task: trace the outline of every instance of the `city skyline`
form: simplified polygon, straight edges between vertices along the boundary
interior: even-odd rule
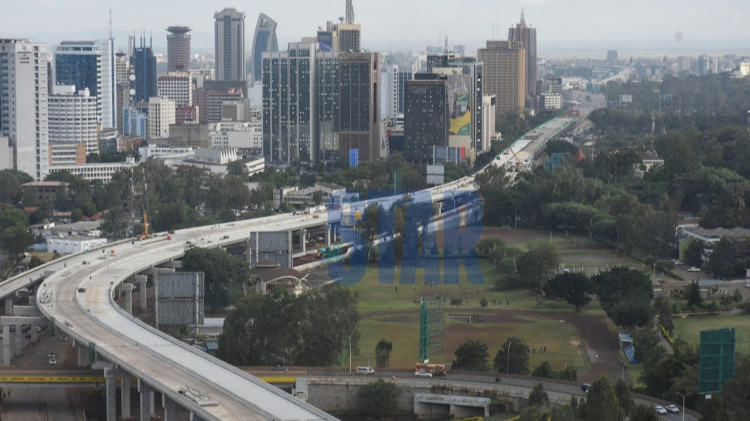
[[[743,44],[744,23],[750,16],[750,9],[744,1],[730,0],[708,3],[697,0],[652,2],[636,0],[616,9],[608,2],[593,3],[583,0],[561,3],[550,0],[512,1],[494,4],[484,0],[470,0],[459,10],[446,1],[413,0],[409,2],[384,1],[380,2],[355,1],[356,21],[362,25],[362,48],[384,51],[443,44],[438,35],[448,36],[452,44],[466,44],[472,51],[489,39],[507,39],[507,29],[519,21],[522,8],[526,13],[526,21],[531,27],[540,28],[539,50],[628,48],[695,49],[709,46],[716,50],[750,49]],[[312,3],[299,0],[265,4],[261,7],[227,3],[207,4],[193,0],[185,0],[177,10],[187,11],[174,15],[175,0],[156,3],[134,0],[125,7],[115,4],[95,4],[81,0],[33,0],[33,5],[45,8],[43,12],[19,0],[7,0],[6,12],[0,18],[0,37],[18,37],[51,44],[67,39],[105,39],[108,32],[108,12],[111,5],[113,14],[113,30],[118,50],[127,46],[127,35],[144,31],[153,37],[155,50],[166,49],[166,27],[173,25],[185,25],[193,28],[193,46],[196,51],[209,51],[213,41],[213,14],[225,7],[237,7],[253,23],[261,12],[277,18],[280,47],[305,36],[313,36],[319,27],[329,20],[335,21],[346,13],[344,0],[323,0]],[[139,13],[146,7],[151,13]],[[88,10],[84,15],[80,13],[81,8]]]

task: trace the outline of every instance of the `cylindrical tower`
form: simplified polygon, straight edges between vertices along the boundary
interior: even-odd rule
[[[191,48],[190,44],[191,36],[187,33],[191,31],[190,27],[180,26],[171,26],[166,29],[171,33],[167,36],[168,56],[168,72],[181,71],[189,71],[191,60]]]

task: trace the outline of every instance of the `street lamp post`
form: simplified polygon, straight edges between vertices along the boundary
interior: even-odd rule
[[[678,392],[672,392],[682,397],[682,421],[684,421],[685,417],[685,401],[686,397],[692,395],[693,393],[682,394]]]
[[[509,375],[509,366],[510,350],[512,343],[513,342],[509,342],[507,352],[508,356],[507,354],[506,372],[506,377],[510,376]]]

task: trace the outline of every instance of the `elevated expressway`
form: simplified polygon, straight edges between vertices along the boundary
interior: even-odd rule
[[[119,380],[123,390],[129,390],[131,376],[135,376],[141,393],[141,420],[147,420],[154,407],[147,401],[155,390],[163,395],[166,420],[173,419],[175,405],[191,410],[191,419],[198,420],[334,420],[337,419],[283,392],[248,374],[185,344],[135,319],[113,301],[117,289],[129,285],[128,294],[132,293],[132,280],[139,274],[183,256],[186,248],[195,246],[210,248],[245,243],[250,257],[253,244],[259,242],[259,233],[289,232],[289,268],[292,261],[292,233],[301,232],[304,239],[305,230],[323,227],[329,238],[333,223],[339,223],[368,205],[366,201],[345,206],[338,210],[314,214],[280,215],[232,223],[181,230],[171,235],[169,240],[164,233],[145,241],[123,241],[53,261],[0,284],[0,299],[6,300],[5,315],[1,321],[5,339],[3,345],[4,364],[8,364],[9,325],[42,323],[35,307],[60,330],[74,339],[80,353],[87,348],[94,359],[93,368],[104,368],[107,394],[107,420],[114,420],[116,415],[116,388]],[[436,203],[477,190],[473,175],[450,183],[410,195],[410,200]],[[543,125],[543,131],[524,145],[512,145],[524,150],[545,143],[570,124],[566,119],[555,119]],[[11,297],[17,292],[42,283],[36,289],[36,306],[31,305],[18,316],[14,310]],[[510,161],[508,154],[500,153],[490,165],[505,165]],[[130,416],[129,395],[123,405],[123,416]],[[303,253],[305,241],[299,240]],[[537,150],[528,150],[531,158]]]

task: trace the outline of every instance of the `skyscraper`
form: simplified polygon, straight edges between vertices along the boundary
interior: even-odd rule
[[[176,108],[175,101],[164,97],[153,97],[149,99],[148,126],[148,138],[151,139],[162,137],[169,137],[169,126],[175,124],[176,120]]]
[[[253,54],[252,59],[253,64],[252,73],[255,79],[259,81],[262,77],[262,69],[263,53],[268,52],[278,52],[278,43],[276,33],[277,22],[261,12],[257,22],[254,35],[252,51]]]
[[[484,72],[483,85],[484,95],[496,95],[496,120],[500,121],[505,113],[523,113],[527,91],[525,90],[527,73],[526,65],[527,53],[520,42],[502,41],[487,41],[486,48],[478,50],[478,59],[483,62]]]
[[[526,73],[524,89],[527,98],[533,98],[535,94],[537,75],[537,38],[536,29],[527,26],[525,20],[525,15],[522,10],[521,17],[521,22],[514,28],[509,29],[508,41],[520,42],[525,50],[526,58]]]
[[[188,33],[191,29],[185,26],[171,26],[166,29],[171,33],[167,36],[168,68],[168,72],[181,71],[187,71],[190,69],[191,57],[191,37]]]
[[[315,132],[315,81],[314,77],[316,49],[315,44],[297,43],[290,43],[286,52],[263,53],[262,85],[263,89],[263,153],[267,161],[286,164],[295,161],[311,164],[317,160],[317,151],[314,146]]]
[[[339,159],[348,159],[350,150],[358,149],[360,162],[376,160],[380,158],[381,147],[380,128],[381,122],[378,84],[380,80],[380,61],[378,53],[342,53],[339,57]]]
[[[395,119],[398,115],[398,96],[399,92],[398,88],[398,65],[394,64],[386,64],[381,67],[380,96],[381,117],[388,119]]]
[[[156,58],[153,53],[150,42],[148,48],[145,43],[145,38],[141,37],[140,47],[134,48],[134,55],[133,59],[135,75],[134,87],[135,91],[135,102],[148,102],[149,98],[157,96]]]
[[[116,60],[114,48],[114,40],[110,39],[95,41],[63,41],[54,51],[54,82],[58,85],[75,86],[77,92],[81,92],[85,89],[89,90],[91,96],[97,98],[97,105],[100,122],[105,127],[117,127],[117,118]]]
[[[315,95],[316,135],[314,147],[318,151],[318,161],[333,162],[338,161],[339,150],[338,125],[339,111],[339,54],[334,52],[316,52],[315,61],[316,65],[315,72]]]
[[[354,23],[354,15],[353,0],[346,0],[346,10],[345,21],[338,25],[337,32],[339,47],[338,51],[359,53],[361,49],[361,25]]]
[[[49,134],[50,166],[86,164],[86,155],[99,152],[98,143],[98,115],[97,98],[91,95],[87,89],[77,93],[75,86],[57,85],[53,87],[53,94],[48,97],[49,123]]]
[[[236,10],[235,8],[226,8],[214,15],[215,21],[215,49],[216,71],[216,80],[245,80],[246,76],[245,65],[245,14]]]
[[[408,161],[426,163],[432,162],[432,146],[448,146],[449,125],[448,83],[447,76],[434,74],[417,74],[415,80],[406,81],[404,107],[405,111],[404,118],[404,156]]]
[[[47,48],[45,44],[31,43],[25,39],[0,39],[0,137],[8,137],[10,146],[14,149],[13,163],[16,170],[25,172],[40,182],[49,173],[48,125],[48,101]]]

